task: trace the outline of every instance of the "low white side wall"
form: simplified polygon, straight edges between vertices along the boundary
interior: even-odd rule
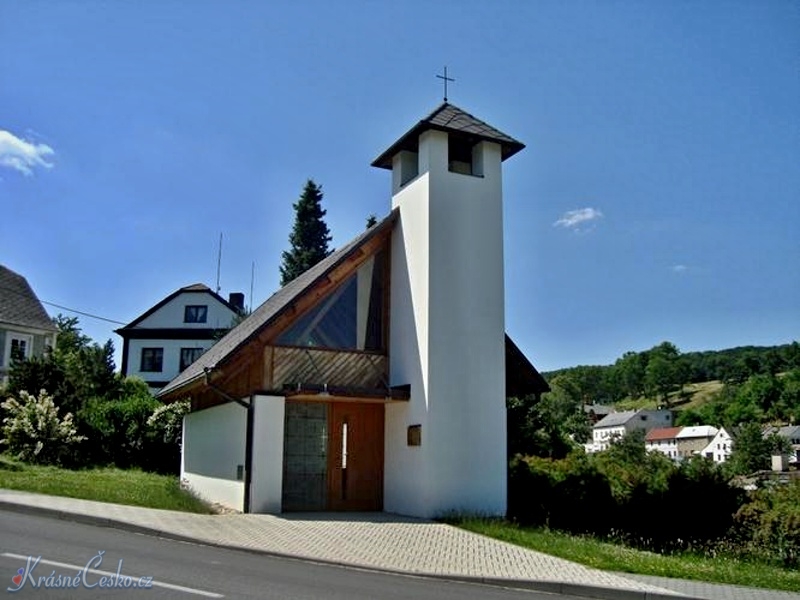
[[[205,500],[218,503],[236,510],[244,511],[244,485],[243,476],[245,459],[247,410],[238,404],[231,402],[225,404],[184,415],[181,472],[181,480],[187,482],[193,492]],[[241,467],[242,479],[237,478]]]
[[[250,511],[256,513],[279,514],[282,508],[282,489],[285,409],[285,398],[277,396],[254,396],[252,465]]]

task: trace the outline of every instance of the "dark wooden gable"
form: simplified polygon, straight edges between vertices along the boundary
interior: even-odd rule
[[[371,257],[383,251],[387,271],[389,242],[396,214],[391,215],[280,290],[178,377],[161,391],[160,397],[167,402],[191,396],[195,409],[226,401],[225,396],[240,398],[256,393],[277,393],[284,396],[322,394],[391,397],[392,391],[388,389],[388,363],[386,352],[368,352],[352,349],[336,349],[283,346],[277,343],[280,335],[333,294]],[[388,287],[384,296],[388,310]],[[384,315],[383,324],[388,323],[388,315]]]

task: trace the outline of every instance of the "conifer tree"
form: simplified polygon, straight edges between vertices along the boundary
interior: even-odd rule
[[[293,206],[295,210],[295,222],[289,238],[290,244],[290,250],[282,252],[282,264],[280,268],[281,286],[285,285],[327,256],[331,253],[328,245],[332,238],[324,219],[326,212],[321,205],[323,196],[321,187],[316,184],[313,180],[309,179],[306,183],[300,198]]]

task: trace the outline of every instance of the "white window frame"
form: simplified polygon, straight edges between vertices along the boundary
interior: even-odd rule
[[[29,334],[6,330],[6,345],[3,364],[9,368],[11,364],[11,353],[13,340],[24,341],[25,343],[25,358],[27,359],[32,356],[33,346],[33,334]]]

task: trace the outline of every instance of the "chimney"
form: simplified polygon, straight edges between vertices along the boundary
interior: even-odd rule
[[[242,313],[244,312],[244,293],[239,292],[229,293],[229,303],[237,312]]]

